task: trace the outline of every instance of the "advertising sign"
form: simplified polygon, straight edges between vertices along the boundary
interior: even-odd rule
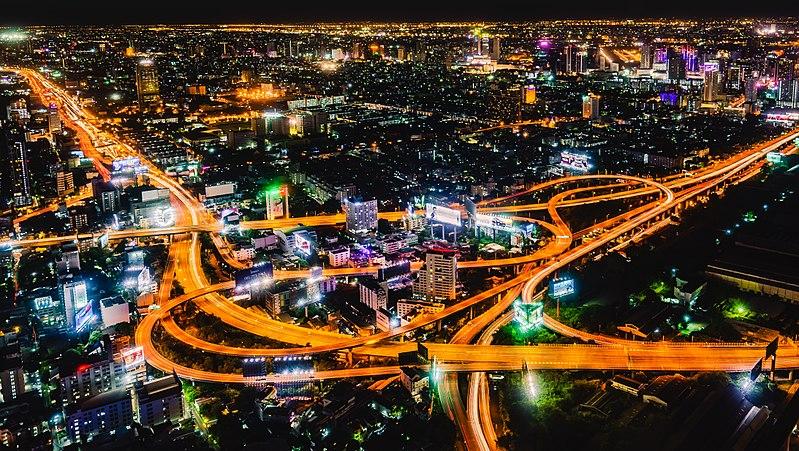
[[[236,271],[234,277],[237,291],[243,290],[258,285],[271,283],[273,279],[273,266],[271,262],[266,262],[256,266]]]
[[[311,242],[309,238],[305,234],[301,233],[295,233],[295,250],[307,256],[311,255],[313,247]]]
[[[514,231],[513,220],[508,217],[479,213],[475,215],[475,226],[478,227],[510,232]]]
[[[96,317],[93,312],[91,301],[82,308],[76,312],[75,317],[75,328],[76,332],[80,332],[82,330],[96,319]]]
[[[205,187],[205,197],[210,198],[234,194],[236,185],[233,183],[227,183],[223,184],[215,185]]]
[[[429,220],[461,227],[461,215],[460,211],[446,207],[428,203],[425,207],[425,215]]]
[[[549,282],[549,295],[554,298],[559,298],[575,294],[576,293],[575,280],[567,277],[566,279],[555,279]]]
[[[561,151],[561,159],[560,166],[564,167],[564,168],[576,171],[585,172],[589,171],[591,167],[588,156],[567,151]]]
[[[145,362],[143,348],[144,347],[138,346],[136,347],[130,347],[126,348],[121,351],[121,357],[126,369],[138,366]]]

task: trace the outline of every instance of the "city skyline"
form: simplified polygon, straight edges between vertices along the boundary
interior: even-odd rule
[[[425,22],[470,21],[475,22],[507,21],[512,22],[557,19],[638,19],[670,17],[696,19],[789,17],[799,15],[799,6],[788,0],[778,0],[764,4],[752,2],[732,4],[718,0],[699,2],[680,1],[656,4],[633,1],[599,3],[585,0],[578,0],[566,3],[502,0],[489,4],[471,0],[464,2],[437,2],[433,4],[416,0],[397,5],[358,1],[327,3],[307,3],[302,8],[286,3],[268,4],[252,1],[238,2],[235,8],[197,8],[188,3],[176,2],[165,4],[149,0],[138,2],[135,8],[122,4],[114,5],[93,0],[69,3],[53,0],[45,0],[39,4],[49,13],[44,16],[17,2],[6,5],[0,24],[6,26],[39,25],[58,25],[149,24],[168,23],[172,24],[201,23],[219,24],[230,23],[277,23],[374,22],[396,21]]]

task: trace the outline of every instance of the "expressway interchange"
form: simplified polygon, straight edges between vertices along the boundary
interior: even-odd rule
[[[152,182],[169,189],[180,212],[178,225],[167,229],[109,232],[109,239],[135,238],[163,234],[172,236],[165,282],[168,287],[177,279],[188,293],[168,300],[169,289],[161,288],[160,305],[142,320],[135,333],[136,344],[143,345],[146,361],[154,367],[192,380],[231,383],[246,382],[242,374],[211,372],[179,365],[160,354],[153,340],[153,331],[159,324],[172,337],[199,350],[229,356],[272,356],[340,352],[386,357],[417,348],[417,342],[401,343],[388,341],[498,297],[498,301],[458,330],[450,344],[426,344],[430,359],[435,360],[437,372],[482,372],[491,370],[546,369],[625,369],[691,371],[706,370],[747,371],[763,350],[744,344],[723,345],[631,342],[574,330],[550,317],[544,318],[544,326],[564,335],[599,344],[559,346],[503,347],[489,345],[492,332],[511,318],[507,310],[520,295],[525,302],[533,301],[545,280],[559,270],[594,254],[608,246],[627,246],[624,236],[640,236],[668,225],[667,216],[701,195],[757,173],[766,152],[777,150],[799,136],[795,131],[687,176],[674,176],[658,181],[623,175],[574,176],[547,181],[518,194],[479,203],[481,213],[515,213],[545,209],[552,223],[539,221],[555,238],[532,255],[499,260],[458,262],[459,268],[523,266],[518,275],[483,292],[451,304],[442,311],[393,330],[366,337],[355,337],[285,324],[256,311],[236,306],[219,293],[233,288],[233,282],[210,284],[202,271],[199,232],[210,232],[218,249],[223,247],[218,234],[222,229],[186,189],[125,144],[112,137],[125,154],[140,156],[149,167]],[[296,346],[285,348],[240,348],[205,342],[181,330],[170,314],[173,309],[189,300],[232,327]],[[461,427],[470,449],[492,449],[495,438],[485,416],[487,394],[484,373],[478,373],[470,380],[468,409],[464,408],[457,387],[457,377],[447,376],[439,388],[445,408]],[[557,209],[637,197],[645,198],[644,204],[586,229],[573,233]],[[86,121],[87,115],[73,99],[34,71],[19,71],[42,89],[48,90],[69,113],[69,120],[93,141],[105,134]],[[243,223],[243,228],[284,228],[339,224],[345,219],[341,214]],[[397,366],[369,366],[314,372],[313,379],[394,376],[400,371]],[[544,203],[495,206],[541,190],[584,182],[592,183],[560,192]],[[14,246],[45,246],[76,239],[72,236],[15,241]],[[799,353],[794,349],[781,350],[778,367],[799,367]],[[377,268],[326,269],[326,276],[347,276],[373,273]],[[304,377],[273,374],[265,377],[263,382],[279,382]],[[304,271],[275,272],[277,278],[307,277]],[[222,258],[236,269],[245,266],[221,249]],[[578,239],[595,230],[603,231],[598,237],[578,244]],[[380,217],[397,221],[405,212],[384,212]],[[589,191],[604,191],[584,197],[579,196]]]

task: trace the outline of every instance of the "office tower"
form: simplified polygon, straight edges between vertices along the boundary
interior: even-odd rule
[[[645,43],[640,46],[640,69],[652,69],[653,65],[653,54],[652,47],[648,44]]]
[[[781,79],[778,83],[776,96],[778,101],[778,106],[789,108],[795,108],[799,107],[799,79]]]
[[[352,234],[363,234],[375,231],[377,228],[377,200],[372,200],[364,201],[360,199],[350,197],[343,200],[342,205],[346,218],[346,231]]]
[[[59,170],[56,174],[56,183],[57,193],[59,196],[70,193],[75,189],[74,180],[74,176],[71,171]]]
[[[427,48],[424,42],[420,41],[417,41],[414,53],[414,60],[417,62],[425,62],[427,58]]]
[[[743,81],[744,69],[738,64],[734,64],[729,66],[727,70],[726,83],[727,88],[734,90],[740,90],[744,86]]]
[[[535,103],[537,99],[537,94],[535,85],[529,85],[524,87],[523,88],[523,103],[527,104],[531,104]]]
[[[719,74],[720,74],[718,62],[709,62],[704,65],[704,71],[703,78],[704,82],[703,89],[703,96],[702,98],[703,102],[711,102],[715,101],[719,90],[720,79]]]
[[[563,70],[560,72],[567,74],[572,74],[576,73],[577,48],[573,44],[569,44],[564,47],[563,54],[564,58]]]
[[[780,66],[781,58],[776,54],[772,52],[767,55],[764,62],[764,75],[775,82],[781,75]]]
[[[100,178],[96,178],[91,181],[93,197],[100,209],[101,213],[115,213],[121,209],[121,198],[119,189],[115,185]]]
[[[351,59],[353,59],[358,60],[363,59],[363,51],[361,43],[357,42],[355,42],[352,46],[351,54],[350,55]]]
[[[600,96],[590,93],[583,97],[582,112],[582,118],[591,120],[598,119],[600,115]]]
[[[62,131],[62,126],[61,119],[59,114],[57,105],[50,103],[48,110],[48,130],[51,135],[59,133]]]
[[[587,63],[588,65],[588,53],[587,48],[582,48],[576,53],[574,65],[575,72],[579,74],[585,74],[588,70]]]
[[[168,422],[177,424],[186,417],[187,412],[180,380],[172,374],[165,377],[148,382],[136,382],[132,391],[133,412],[139,424],[145,427],[153,427]]]
[[[109,432],[125,426],[129,426],[134,420],[130,393],[124,387],[106,392],[85,400],[76,405],[72,405],[65,409],[65,422],[68,436],[73,443],[86,442],[96,435]]]
[[[15,333],[7,333],[0,336],[0,403],[10,403],[24,393],[25,389],[24,375],[22,363],[20,346]]]
[[[757,78],[756,73],[751,76],[746,80],[745,85],[745,93],[746,101],[751,102],[756,102],[758,98],[758,92],[760,85]]]
[[[84,362],[74,369],[66,368],[62,369],[59,382],[63,405],[68,406],[112,390],[126,388],[135,377],[145,377],[143,365],[138,371],[128,372],[124,361],[111,359],[106,356],[105,358],[97,358],[93,361]]]
[[[160,95],[157,69],[153,60],[149,59],[144,59],[139,61],[136,67],[136,84],[139,106],[152,106],[160,103]]]
[[[10,164],[11,174],[11,189],[14,205],[19,206],[26,206],[32,203],[30,183],[30,177],[28,165],[28,158],[27,145],[25,137],[22,133],[17,132],[8,134],[6,142],[8,147],[8,159]]]
[[[501,49],[501,42],[499,37],[491,38],[490,44],[491,46],[491,53],[490,55],[492,60],[498,61],[500,59]]]
[[[455,252],[451,250],[440,248],[434,248],[427,251],[425,258],[425,265],[417,272],[417,278],[413,283],[413,294],[417,297],[433,301],[452,300],[456,299],[457,266],[457,258]]]
[[[684,80],[686,77],[686,62],[684,58],[679,54],[674,52],[668,56],[668,76],[669,80]]]

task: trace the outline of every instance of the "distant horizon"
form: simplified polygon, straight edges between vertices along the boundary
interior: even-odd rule
[[[777,0],[765,4],[753,2],[735,4],[719,0],[695,1],[676,0],[665,4],[626,0],[602,3],[591,0],[574,0],[566,2],[547,2],[515,0],[496,0],[491,2],[461,1],[432,1],[408,0],[401,2],[365,2],[361,0],[332,2],[268,3],[261,1],[242,0],[229,7],[224,4],[211,8],[197,2],[140,0],[135,2],[119,2],[112,4],[95,0],[84,0],[68,3],[56,0],[42,0],[35,3],[17,2],[4,6],[0,26],[75,25],[233,25],[250,24],[283,25],[325,23],[371,23],[519,22],[557,20],[646,20],[669,19],[702,20],[735,19],[770,19],[783,20],[799,16],[799,1]]]
[[[173,26],[177,27],[214,26],[298,26],[351,24],[392,25],[409,24],[416,25],[503,24],[522,25],[526,23],[545,22],[599,22],[633,20],[645,22],[652,22],[668,20],[676,20],[698,22],[715,22],[727,20],[745,21],[750,20],[781,22],[786,21],[799,21],[799,13],[795,16],[782,16],[778,17],[764,16],[731,16],[707,17],[703,18],[684,16],[667,16],[637,17],[633,18],[620,16],[612,17],[535,18],[514,20],[490,19],[412,20],[387,20],[365,19],[339,20],[327,20],[265,21],[229,21],[225,22],[201,21],[193,21],[179,22],[175,21],[114,23],[50,23],[0,24],[1,29],[47,27],[82,26],[102,27],[107,26],[128,26],[132,27]]]

